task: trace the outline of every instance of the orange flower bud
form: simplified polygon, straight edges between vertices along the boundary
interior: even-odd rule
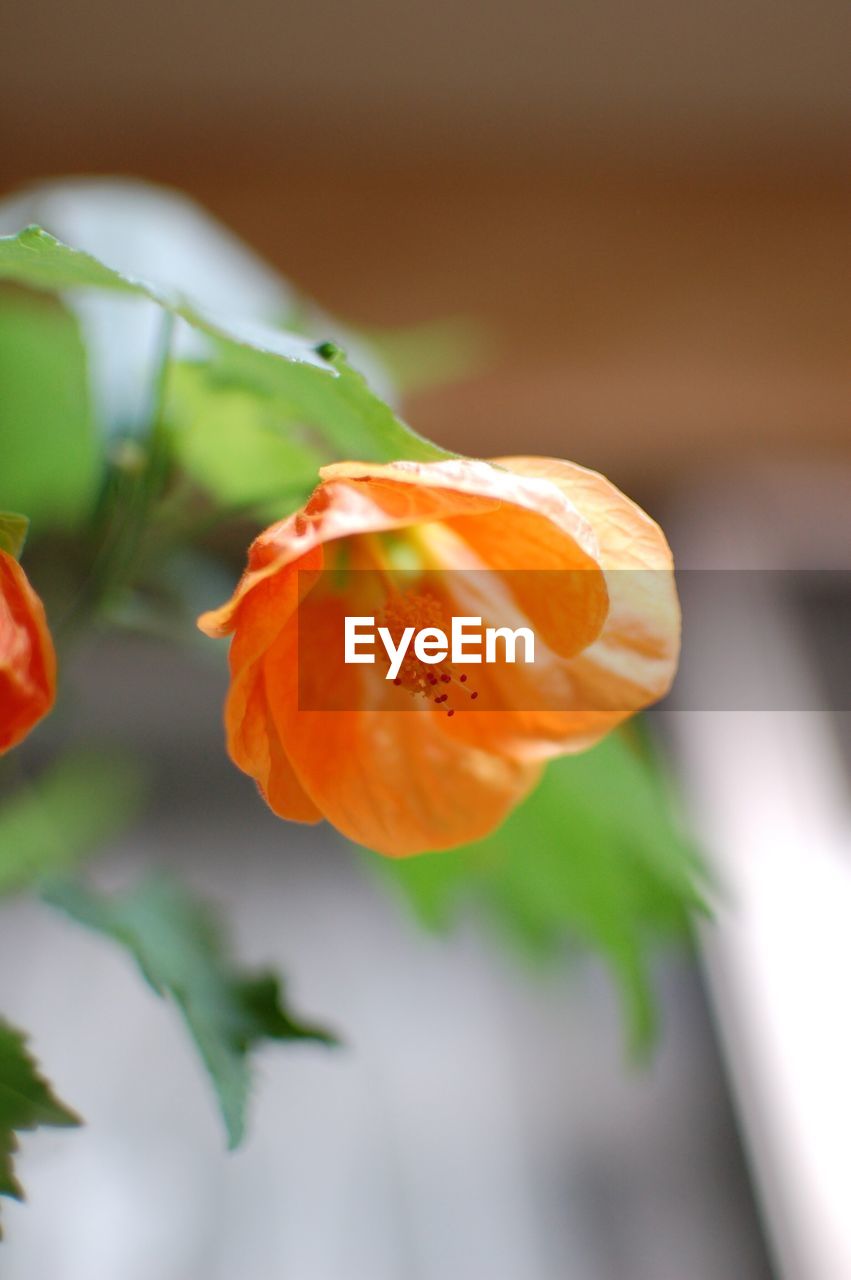
[[[7,552],[0,550],[0,754],[15,746],[52,707],[55,699],[56,659],[42,604],[17,561]]]
[[[311,823],[325,817],[349,838],[392,857],[465,844],[492,831],[533,786],[546,758],[587,748],[629,715],[661,697],[671,684],[678,658],[680,618],[670,551],[659,527],[604,478],[566,461],[512,457],[491,463],[468,460],[378,465],[347,462],[323,468],[321,482],[303,510],[265,530],[250,547],[247,568],[230,602],[198,620],[208,636],[233,635],[230,653],[231,681],[225,714],[229,754],[240,768],[255,778],[270,807],[282,817]],[[514,614],[534,635],[543,659],[533,667],[507,659],[498,666],[457,667],[435,638],[451,616],[471,613],[458,602],[463,570],[485,571],[484,611],[508,594]],[[339,660],[344,623],[371,614],[392,648],[421,628],[424,642],[400,657],[391,679],[375,665],[345,665]],[[394,567],[406,561],[422,565],[421,585],[405,592],[394,585]],[[305,689],[321,693],[321,708],[305,698]],[[374,584],[367,600],[364,577]]]

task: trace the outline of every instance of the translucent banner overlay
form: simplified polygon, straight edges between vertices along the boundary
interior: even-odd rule
[[[650,570],[498,571],[489,570],[393,571],[345,570],[298,574],[300,604],[287,623],[281,661],[296,662],[298,709],[318,712],[372,710],[419,713],[430,708],[448,716],[501,712],[607,714],[618,718],[664,699],[677,710],[851,710],[848,655],[851,650],[851,573],[843,570],[685,570],[675,575]],[[682,620],[681,651],[677,662],[680,607]]]

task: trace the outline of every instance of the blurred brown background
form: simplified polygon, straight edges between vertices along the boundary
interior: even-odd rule
[[[605,0],[393,4],[379,0],[359,4],[185,3],[31,5],[11,0],[0,51],[3,134],[2,187],[61,173],[119,171],[174,183],[193,193],[324,305],[354,322],[384,325],[463,315],[483,319],[493,335],[487,365],[453,386],[414,397],[407,414],[420,429],[471,453],[555,452],[603,469],[640,493],[714,460],[837,453],[848,448],[847,382],[848,162],[851,87],[846,58],[851,25],[842,0],[773,4],[765,0],[726,0],[688,6],[669,0],[634,7]]]

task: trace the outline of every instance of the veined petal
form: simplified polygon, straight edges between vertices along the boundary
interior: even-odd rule
[[[521,682],[527,677],[517,668],[513,674],[519,685],[502,691],[506,704],[520,708],[516,711],[458,716],[451,730],[472,743],[490,742],[491,747],[538,759],[587,748],[628,717],[666,695],[676,671],[680,642],[680,616],[671,552],[659,526],[603,476],[571,463],[545,458],[503,458],[500,465],[558,484],[594,527],[609,594],[609,613],[597,641],[543,677],[551,683],[542,686],[543,705],[538,710]],[[499,678],[500,672],[487,671],[482,680]]]
[[[322,469],[323,476],[367,487],[386,510],[407,513],[406,524],[420,524],[423,541],[447,570],[486,569],[501,576],[527,619],[548,646],[565,658],[585,649],[600,633],[609,609],[606,583],[600,567],[595,530],[562,489],[546,477],[526,476],[483,462],[456,460],[432,464],[406,463],[366,466],[346,462]],[[460,502],[462,496],[486,499],[494,505],[485,509],[464,509]]]
[[[600,473],[561,459],[519,456],[494,459],[497,464],[525,477],[547,480],[558,487],[587,521],[593,526],[598,546],[600,563],[607,569],[646,569],[673,570],[673,557],[662,530],[652,518]]]

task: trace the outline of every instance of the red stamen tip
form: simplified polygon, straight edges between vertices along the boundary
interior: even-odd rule
[[[442,673],[440,678],[443,683],[449,683],[451,679],[450,675],[446,673]]]
[[[459,679],[461,683],[466,683],[466,682],[468,678],[466,674],[461,674],[463,675],[460,675]]]
[[[448,717],[452,717],[455,713],[454,709],[450,709],[446,712]]]
[[[393,680],[393,682],[395,686],[401,686],[401,679],[397,678]]]
[[[478,696],[478,692],[472,692],[471,695],[471,699],[476,699]]]

